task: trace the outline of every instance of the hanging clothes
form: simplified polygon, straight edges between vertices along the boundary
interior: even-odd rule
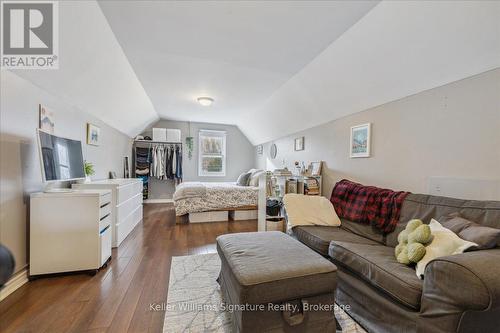
[[[171,147],[172,151],[172,174],[173,178],[176,178],[176,176],[177,160],[176,147],[174,146]]]
[[[176,170],[175,177],[178,181],[179,183],[182,182],[182,176],[183,178],[182,169],[182,150],[180,146],[176,147]]]
[[[177,144],[173,145],[155,144],[145,150],[141,150],[136,158],[138,163],[136,170],[136,175],[147,175],[162,180],[169,179],[178,182],[182,182],[182,147]]]

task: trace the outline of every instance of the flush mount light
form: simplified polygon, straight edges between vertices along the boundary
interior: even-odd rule
[[[209,97],[200,97],[196,100],[203,106],[210,106],[214,101],[214,99]]]

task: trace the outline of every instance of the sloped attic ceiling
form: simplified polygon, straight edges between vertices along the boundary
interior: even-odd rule
[[[160,117],[169,119],[236,124],[255,145],[353,113],[473,75],[500,66],[500,2],[480,1],[389,1],[380,3],[372,1],[101,1],[60,1],[60,69],[53,71],[15,71],[20,75],[133,137]],[[216,102],[208,109],[196,104],[196,97],[209,94]]]
[[[174,120],[235,124],[242,128],[246,127],[242,120],[258,108],[281,86],[378,3],[374,1],[128,1],[99,1],[100,5],[116,37],[159,114],[163,118]],[[211,96],[216,102],[209,108],[201,106],[196,102],[199,96]]]
[[[58,70],[14,70],[16,74],[32,82],[65,101],[65,102],[91,114],[131,137],[135,136],[151,123],[159,119],[150,100],[124,54],[96,1],[59,1],[59,47],[60,53]]]
[[[379,4],[278,90],[260,107],[250,114],[243,115],[238,124],[254,144],[265,142],[351,114],[496,68],[500,67],[500,1],[387,1]]]

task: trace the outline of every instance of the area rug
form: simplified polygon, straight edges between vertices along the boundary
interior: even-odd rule
[[[232,332],[230,314],[223,309],[223,302],[219,285],[216,281],[220,268],[220,260],[217,253],[174,257],[172,261],[167,301],[164,305],[155,305],[165,311],[165,315],[163,333],[196,332]],[[367,333],[364,329],[360,326],[344,311],[339,307],[335,307],[335,316],[344,333]]]

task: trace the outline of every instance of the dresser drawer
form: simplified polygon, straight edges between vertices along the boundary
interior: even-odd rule
[[[118,206],[119,205],[124,202],[140,193],[142,193],[142,182],[138,181],[117,188],[117,198],[116,202]]]
[[[124,219],[130,215],[133,211],[137,209],[138,206],[142,205],[142,193],[138,193],[140,194],[137,194],[133,197],[117,206],[116,213],[116,219],[117,223],[119,223]]]
[[[99,225],[99,231],[101,231],[107,227],[107,226],[111,225],[111,213],[109,213],[100,218]]]
[[[101,205],[100,209],[99,210],[99,218],[101,219],[105,216],[110,214],[112,209],[112,205],[109,201],[107,204]]]
[[[120,221],[117,225],[117,230],[116,232],[117,242],[113,245],[118,246],[122,242],[138,223],[142,220],[143,216],[143,209],[142,205],[140,205],[124,219]]]
[[[111,190],[110,192],[100,196],[100,205],[101,207],[109,203],[111,203]]]
[[[100,241],[100,266],[101,266],[111,257],[112,245],[111,227],[109,226],[105,229],[103,229],[100,233],[99,237]]]

